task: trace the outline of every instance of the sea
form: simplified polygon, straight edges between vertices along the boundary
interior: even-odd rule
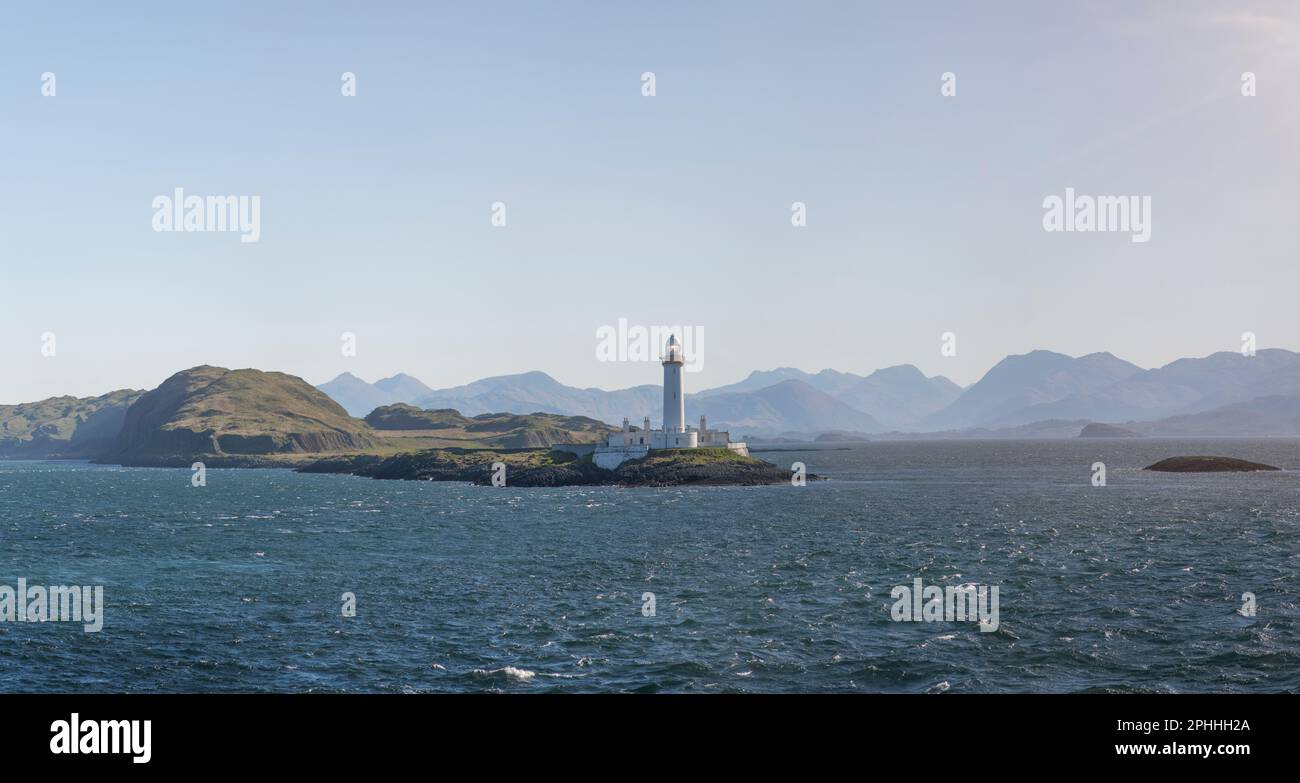
[[[0,622],[0,692],[1300,692],[1300,440],[1076,440],[923,441],[784,447],[754,455],[825,478],[797,486],[669,488],[514,488],[302,474],[280,469],[208,469],[204,486],[193,486],[191,470],[127,468],[58,461],[0,461],[0,584],[103,586],[102,629],[90,633],[78,621]],[[997,628],[949,617],[900,619],[896,589],[919,581],[929,587],[998,588]],[[1270,473],[1168,474],[1141,470],[1164,457],[1193,453],[1240,457],[1285,468]]]

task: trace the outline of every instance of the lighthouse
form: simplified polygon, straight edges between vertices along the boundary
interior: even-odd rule
[[[662,362],[664,371],[663,392],[663,429],[665,433],[685,432],[683,378],[684,358],[681,347],[674,334],[668,340]]]
[[[634,429],[625,416],[621,430],[609,432],[602,444],[558,444],[552,447],[552,452],[567,452],[577,456],[591,454],[593,465],[606,470],[614,470],[626,461],[644,459],[654,450],[710,448],[723,449],[745,456],[749,454],[747,446],[744,442],[732,442],[728,431],[707,429],[707,419],[701,415],[698,429],[686,425],[684,399],[683,376],[685,361],[683,347],[673,332],[666,328],[663,333],[670,333],[661,360],[664,371],[663,394],[663,425],[661,430],[650,430],[650,416],[645,416],[641,429]],[[652,360],[652,356],[643,356],[647,360]]]

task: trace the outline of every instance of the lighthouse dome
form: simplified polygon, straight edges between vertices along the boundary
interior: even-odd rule
[[[684,357],[681,344],[674,335],[670,335],[666,344],[663,359],[664,362],[684,362]]]

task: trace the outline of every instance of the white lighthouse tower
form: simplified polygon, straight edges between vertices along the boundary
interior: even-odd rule
[[[673,334],[668,340],[662,362],[664,370],[663,393],[663,429],[665,433],[679,433],[685,431],[683,376],[684,358],[681,347]]]

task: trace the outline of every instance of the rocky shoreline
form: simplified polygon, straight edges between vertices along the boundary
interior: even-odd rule
[[[370,456],[327,458],[299,468],[303,473],[339,473],[388,480],[462,481],[480,485],[492,485],[493,463],[505,462],[505,484],[512,487],[604,486],[639,487],[706,486],[747,486],[785,484],[791,481],[791,473],[763,460],[737,455],[724,449],[702,449],[654,451],[645,459],[628,462],[611,471],[598,467],[588,458],[577,458],[571,454],[530,450],[498,451],[442,449],[403,454],[385,458]],[[818,480],[817,476],[809,475],[808,480]]]
[[[188,469],[196,463],[202,463],[206,468],[235,469],[298,468],[320,461],[320,456],[312,454],[280,455],[252,455],[200,454],[187,456],[180,455],[160,456],[134,456],[122,458],[97,458],[89,460],[92,464],[111,465],[126,467],[161,468],[181,468]]]

